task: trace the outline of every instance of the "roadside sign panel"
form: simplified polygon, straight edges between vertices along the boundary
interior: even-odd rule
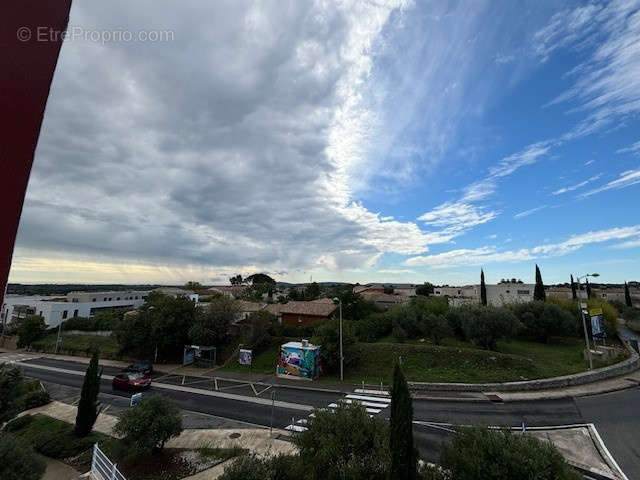
[[[593,338],[597,339],[601,339],[606,337],[603,327],[603,312],[601,308],[593,308],[589,310],[589,315],[591,320],[592,334]]]
[[[133,394],[130,399],[130,407],[133,407],[140,403],[142,401],[143,393],[141,392],[139,393]]]
[[[242,365],[251,365],[252,363],[252,350],[246,349],[239,349],[238,363]]]

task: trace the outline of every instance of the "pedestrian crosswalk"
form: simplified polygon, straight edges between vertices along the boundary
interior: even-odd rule
[[[330,403],[325,409],[333,409],[338,408],[340,402],[348,404],[356,403],[362,405],[370,416],[377,415],[390,405],[391,399],[387,396],[380,396],[353,394],[348,394],[337,402]],[[308,422],[307,418],[303,418],[296,421],[292,418],[292,423],[285,428],[285,430],[296,432],[302,432],[307,430],[307,427],[305,426]],[[314,413],[310,413],[309,417],[315,417]]]
[[[39,358],[39,355],[35,354],[23,353],[2,353],[0,356],[0,364],[26,361],[34,359]]]

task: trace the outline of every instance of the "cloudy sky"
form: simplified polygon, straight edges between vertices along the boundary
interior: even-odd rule
[[[490,283],[509,276],[533,281],[534,264],[539,262],[546,283],[566,281],[570,273],[600,272],[603,281],[640,280],[640,2],[509,1],[292,1],[288,2],[115,0],[107,2],[73,2],[69,30],[57,67],[25,203],[10,279],[14,282],[225,282],[231,274],[265,271],[285,281],[321,280],[456,283],[476,282],[482,266]]]

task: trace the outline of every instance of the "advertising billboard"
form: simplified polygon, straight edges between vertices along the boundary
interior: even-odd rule
[[[238,363],[241,365],[251,365],[252,363],[252,350],[245,349],[241,349],[239,350]]]

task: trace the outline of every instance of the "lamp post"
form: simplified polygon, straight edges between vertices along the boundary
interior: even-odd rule
[[[333,299],[334,303],[339,303],[339,328],[340,350],[340,379],[342,383],[344,379],[343,376],[343,339],[342,316],[342,303],[340,298],[336,297]]]
[[[581,286],[580,279],[586,279],[589,277],[599,277],[599,273],[593,273],[580,276],[577,276],[578,290],[578,298],[580,301],[580,309],[583,322],[583,327],[588,358],[589,362],[589,367],[591,371],[593,369],[593,365],[590,345],[587,328],[586,321],[586,317],[585,312],[582,307]]]

